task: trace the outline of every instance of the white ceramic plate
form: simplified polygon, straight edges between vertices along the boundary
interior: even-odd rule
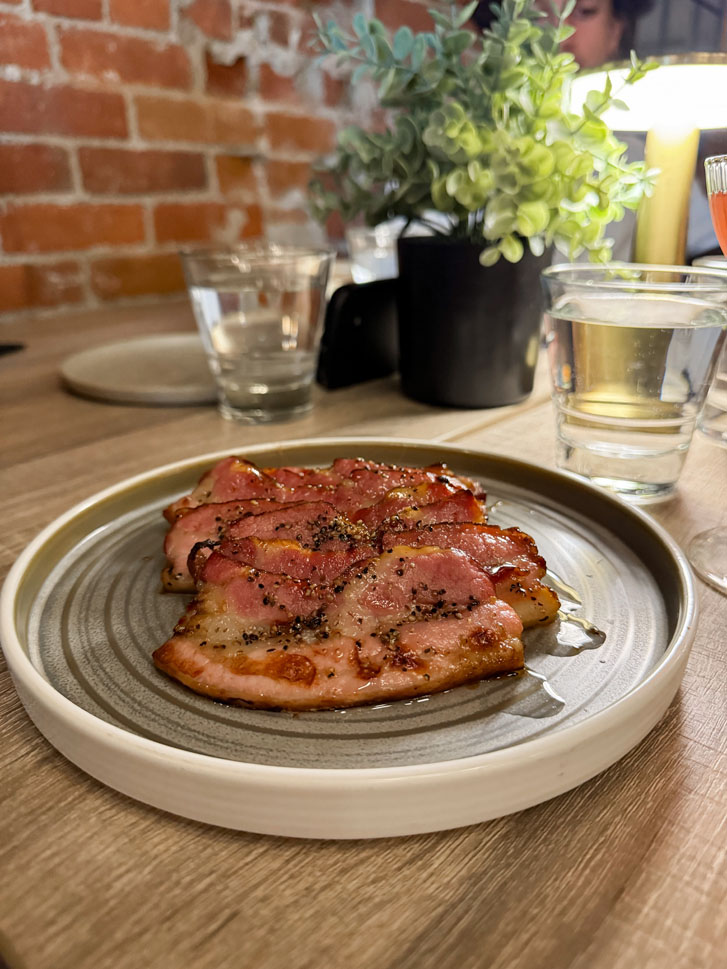
[[[691,573],[678,547],[648,516],[570,475],[459,448],[408,442],[346,439],[289,443],[248,449],[244,454],[264,465],[288,463],[327,464],[336,456],[361,454],[377,460],[422,465],[442,460],[455,471],[478,478],[488,490],[492,522],[520,526],[535,537],[569,615],[550,629],[525,634],[527,675],[458,688],[432,697],[353,710],[294,715],[232,708],[197,696],[154,670],[150,654],[168,635],[186,600],[161,593],[157,574],[163,565],[161,508],[186,491],[222,453],[168,466],[128,480],[84,502],[51,524],[22,554],[7,577],[0,606],[3,647],[19,694],[34,723],[60,752],[97,779],[139,800],[189,818],[248,831],[304,837],[349,838],[412,834],[469,824],[522,809],[566,791],[609,766],[641,740],[660,718],[679,686],[695,630],[696,604]],[[605,639],[583,631],[589,621],[605,632]]]
[[[113,402],[162,406],[208,404],[216,401],[216,386],[208,366],[201,339],[194,333],[176,333],[172,334],[156,334],[97,346],[73,355],[62,362],[60,370],[64,385],[80,395]]]

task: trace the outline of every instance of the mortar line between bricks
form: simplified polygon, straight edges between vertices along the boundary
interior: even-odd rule
[[[126,138],[116,137],[96,137],[83,135],[47,134],[40,132],[3,132],[0,136],[0,144],[34,144],[49,145],[66,148],[75,147],[106,148],[119,151],[159,151],[193,153],[212,152],[217,154],[268,161],[296,162],[303,163],[311,162],[320,157],[320,152],[291,149],[271,149],[264,151],[258,148],[239,147],[237,143],[231,143],[172,140],[171,139],[151,140],[140,138],[138,146],[130,147]]]
[[[72,194],[70,190],[26,193],[5,193],[2,200],[7,204],[27,206],[40,205],[52,205],[62,208],[70,208],[79,205],[103,206],[108,205],[137,205],[146,203],[166,205],[178,203],[187,205],[194,204],[222,203],[232,206],[237,204],[248,205],[259,201],[259,197],[254,193],[250,193],[248,198],[243,199],[243,190],[232,199],[210,189],[172,189],[162,192],[150,191],[138,193],[95,193],[81,187],[78,194]]]
[[[93,75],[71,74],[61,67],[59,74],[48,72],[34,72],[32,77],[16,76],[13,69],[10,77],[2,77],[2,72],[9,70],[10,65],[0,66],[0,78],[11,84],[26,84],[46,90],[56,87],[68,87],[77,92],[96,94],[116,94],[121,85],[126,93],[133,97],[183,103],[191,101],[205,107],[210,103],[218,104],[251,112],[258,111],[264,116],[271,114],[282,114],[312,122],[338,121],[343,117],[356,118],[356,111],[345,110],[320,102],[300,103],[278,99],[268,99],[256,93],[244,97],[224,96],[207,91],[145,83],[121,78],[112,82],[104,81]],[[316,110],[316,115],[311,118],[310,109]]]
[[[75,18],[61,14],[57,14],[29,9],[33,19],[28,19],[28,23],[38,22],[77,30],[101,33],[111,33],[157,43],[161,41],[180,46],[185,46],[180,40],[177,34],[169,28],[161,29],[149,28],[138,25],[130,25],[111,20],[109,0],[102,0],[102,20]],[[13,6],[6,11],[10,13],[23,8]],[[141,4],[144,0],[138,0]]]
[[[112,206],[117,206],[125,224],[131,217],[122,210],[138,206],[143,237],[133,242],[108,242],[87,231],[76,240],[94,242],[90,248],[0,253],[0,264],[13,269],[25,265],[38,270],[62,262],[76,265],[81,301],[0,313],[0,321],[38,312],[44,316],[101,305],[132,305],[150,300],[152,293],[104,300],[92,289],[94,263],[100,260],[132,260],[176,255],[180,241],[156,242],[154,230],[158,221],[162,234],[197,232],[190,211],[194,206],[210,207],[200,214],[200,240],[214,239],[221,210],[240,211],[239,219],[261,219],[261,230],[271,236],[326,235],[306,214],[306,190],[296,169],[284,170],[284,165],[307,167],[324,152],[285,144],[288,129],[302,141],[325,143],[337,125],[364,120],[365,105],[344,98],[339,87],[300,81],[302,100],[292,90],[290,102],[284,88],[274,88],[266,99],[251,82],[262,63],[282,78],[300,74],[310,56],[297,34],[313,26],[308,12],[293,10],[285,0],[245,0],[255,20],[267,13],[271,38],[263,38],[258,27],[237,23],[242,0],[232,0],[233,31],[229,41],[207,35],[179,7],[188,0],[170,0],[167,28],[115,23],[110,19],[114,0],[100,0],[100,20],[84,20],[32,10],[32,0],[7,8],[8,16],[43,27],[47,37],[51,68],[38,70],[11,65],[0,68],[3,89],[12,94],[11,83],[18,83],[17,94],[33,116],[34,89],[52,109],[49,122],[99,130],[115,126],[103,123],[108,105],[98,96],[117,97],[107,110],[125,111],[127,130],[119,136],[36,131],[1,132],[0,144],[37,146],[36,152],[20,153],[9,158],[34,167],[15,182],[45,186],[41,192],[14,192],[4,197],[12,212],[12,228],[24,232],[29,245],[66,244],[71,236],[43,233],[43,210],[27,211],[27,230],[23,228],[23,209],[50,205],[49,218],[56,212],[72,226],[90,219],[89,225],[114,221]],[[182,48],[190,65],[188,86],[177,88],[76,74],[63,66],[62,32],[79,37],[101,35],[119,38],[122,53],[129,37],[148,49]],[[131,171],[138,173],[140,186],[153,158],[139,159],[131,170],[132,154],[156,152],[194,156],[195,160],[164,163],[169,185],[160,191],[96,192],[93,185],[104,186],[99,177],[84,183],[85,162],[119,167],[120,183],[133,186]],[[247,110],[256,123],[256,136],[245,144],[199,141],[189,124],[198,113],[202,122],[207,105],[217,116],[217,125],[227,117],[245,134]],[[247,67],[247,86],[238,97],[217,94],[205,68],[205,52],[223,68],[244,57]],[[149,99],[149,124],[157,117],[163,132],[167,103],[172,123],[177,113],[184,122],[186,106],[197,105],[181,131],[192,136],[188,139],[141,137],[136,108]],[[249,158],[248,166],[228,165],[229,176],[220,183],[218,158]],[[201,177],[200,158],[207,187],[173,188],[174,172],[192,182]],[[234,187],[248,169],[255,173],[257,188]],[[64,209],[98,206],[98,213],[65,215]],[[84,158],[81,148],[109,150],[110,155]],[[67,176],[69,170],[71,188],[58,190],[47,187]],[[102,176],[115,189],[113,168]],[[366,11],[374,12],[374,0],[361,0]],[[102,58],[95,67],[102,75],[108,66]],[[55,150],[56,155],[42,156],[40,146]],[[156,209],[168,206],[169,210],[157,218]],[[265,131],[268,118],[276,119]],[[307,127],[318,124],[314,134]]]

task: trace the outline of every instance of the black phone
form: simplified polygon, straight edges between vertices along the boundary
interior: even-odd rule
[[[328,389],[337,389],[388,375],[398,368],[397,308],[396,301],[397,279],[385,279],[364,283],[343,285],[332,294],[327,307],[317,373],[317,381]]]

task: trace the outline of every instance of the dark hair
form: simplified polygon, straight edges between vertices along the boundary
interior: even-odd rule
[[[635,45],[635,37],[637,22],[640,17],[648,13],[654,5],[654,0],[612,0],[612,6],[615,17],[623,22],[624,26],[619,49],[619,55],[624,58],[628,57],[631,50]]]
[[[639,18],[650,11],[654,5],[654,0],[611,0],[612,7],[615,17],[623,22],[624,26],[618,56],[626,58],[633,47],[637,22]],[[472,17],[473,23],[481,30],[488,29],[494,18],[491,6],[500,6],[489,0],[482,0],[478,5]]]

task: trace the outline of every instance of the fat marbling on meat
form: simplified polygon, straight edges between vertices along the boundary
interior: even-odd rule
[[[470,557],[456,549],[396,547],[350,568],[329,588],[249,568],[214,552],[205,565],[201,589],[170,639],[153,654],[156,666],[197,692],[221,700],[264,708],[302,710],[334,708],[412,697],[441,690],[496,673],[519,670],[523,665],[522,624],[513,609],[495,596],[490,578]]]
[[[170,639],[153,654],[158,668],[195,691],[218,700],[271,709],[311,710],[401,699],[443,690],[479,678],[523,668],[522,627],[552,621],[559,605],[556,594],[541,582],[546,566],[532,539],[520,530],[487,526],[484,496],[473,481],[452,474],[444,465],[410,469],[358,459],[338,459],[328,468],[260,468],[242,458],[230,456],[205,473],[194,490],[164,510],[170,526],[165,543],[168,564],[163,574],[166,589],[197,592]]]

